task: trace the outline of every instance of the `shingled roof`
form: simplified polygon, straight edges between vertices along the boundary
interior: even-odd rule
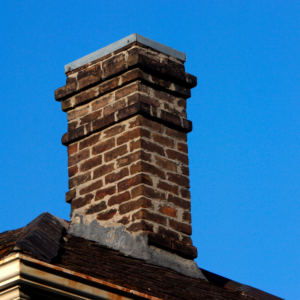
[[[0,234],[0,261],[17,252],[44,262],[49,263],[54,266],[65,269],[113,284],[147,295],[161,299],[232,299],[275,300],[279,298],[251,287],[233,281],[201,269],[208,281],[192,278],[166,268],[149,264],[144,261],[125,255],[118,251],[110,249],[95,242],[68,234],[66,229],[68,222],[59,219],[48,213],[43,213],[25,227]]]

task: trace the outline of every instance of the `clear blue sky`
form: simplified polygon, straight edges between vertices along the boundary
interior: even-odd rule
[[[300,287],[300,229],[300,187],[299,56],[300,2],[291,0],[217,1],[118,1],[56,1],[10,1],[0,3],[1,116],[0,181],[1,206],[0,219],[0,232],[24,226],[45,210],[67,220],[70,208],[64,201],[64,195],[67,190],[67,154],[59,139],[67,129],[66,115],[54,99],[54,90],[65,84],[64,65],[135,32],[187,53],[186,71],[198,77],[198,85],[192,92],[192,98],[188,100],[188,117],[193,121],[194,130],[189,136],[189,147],[192,197],[193,239],[199,254],[197,263],[202,268],[288,299],[299,299]]]

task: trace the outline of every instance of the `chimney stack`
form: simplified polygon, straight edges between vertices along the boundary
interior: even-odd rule
[[[191,220],[191,204],[189,188],[189,177],[187,135],[192,129],[192,123],[187,119],[186,108],[186,99],[191,96],[190,89],[196,86],[197,78],[185,72],[185,54],[137,34],[133,34],[123,39],[64,66],[67,77],[66,85],[55,91],[55,99],[61,102],[63,111],[67,112],[68,122],[68,132],[62,136],[62,143],[68,147],[69,190],[66,194],[66,201],[71,204],[71,234],[95,241],[124,253],[157,265],[165,266],[190,276],[204,278],[193,259],[197,258],[197,250],[193,245],[190,237],[192,233]]]

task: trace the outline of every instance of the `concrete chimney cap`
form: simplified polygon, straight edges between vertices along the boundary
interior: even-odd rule
[[[66,73],[71,71],[86,64],[91,62],[117,50],[125,46],[134,42],[138,42],[159,51],[165,54],[172,56],[186,62],[186,54],[170,47],[162,44],[155,41],[142,36],[136,33],[134,33],[120,40],[113,43],[94,52],[72,62],[68,64],[64,67]]]

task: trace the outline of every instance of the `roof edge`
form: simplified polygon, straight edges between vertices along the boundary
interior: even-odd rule
[[[100,49],[87,55],[72,62],[64,66],[65,73],[69,72],[80,67],[84,65],[100,58],[108,54],[118,50],[134,42],[138,42],[161,52],[179,59],[186,62],[186,54],[180,51],[145,37],[140,35],[136,33],[134,33],[122,39]]]

